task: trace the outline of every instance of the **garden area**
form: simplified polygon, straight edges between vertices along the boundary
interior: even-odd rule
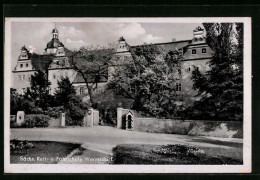
[[[140,164],[138,165],[147,164],[159,164],[164,165],[162,164],[180,165],[184,164],[186,165],[190,164],[190,165],[194,164],[207,165],[207,164],[212,165],[237,164],[243,164],[242,156],[240,156],[242,149],[237,148],[236,151],[232,151],[229,149],[217,148],[201,147],[197,147],[185,145],[175,144],[177,145],[164,145],[160,146],[156,145],[143,145],[125,144],[116,146],[113,150],[113,156],[114,164]]]
[[[79,144],[67,143],[58,142],[44,141],[29,141],[11,140],[10,143],[10,163],[13,164],[57,164],[60,160],[60,158],[64,158],[69,154],[75,149],[80,147],[80,145]]]

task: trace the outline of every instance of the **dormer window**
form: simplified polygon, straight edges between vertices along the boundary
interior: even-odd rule
[[[192,49],[192,54],[196,54],[196,49]]]

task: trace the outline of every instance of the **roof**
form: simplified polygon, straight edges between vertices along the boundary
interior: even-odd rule
[[[122,37],[124,36],[121,36],[118,41],[121,42],[119,41],[124,41],[126,40]]]
[[[155,43],[151,45],[154,45],[163,49],[168,52],[169,51],[174,51],[185,47],[190,44],[192,40],[184,40],[180,41],[169,42],[163,43]],[[143,45],[139,45],[137,46],[130,46],[133,48],[138,47]]]
[[[60,42],[59,39],[54,38],[53,37],[51,41],[47,43],[47,45],[46,49],[51,48],[53,48],[64,47],[63,43]]]
[[[193,29],[194,32],[203,31],[205,30],[203,29],[199,26],[194,30]]]
[[[97,73],[93,73],[93,74],[88,73],[88,83],[94,83],[107,82],[108,80],[108,68],[106,68],[106,71],[100,75],[97,75]],[[72,83],[74,84],[81,83],[85,83],[85,81],[81,74],[79,73],[78,72]]]
[[[58,31],[56,27],[52,30],[52,33],[58,33]]]
[[[54,56],[52,55],[40,55],[33,53],[35,54],[31,54],[30,59],[31,57],[32,66],[33,66],[35,70],[45,71],[47,67],[49,67],[50,64],[53,60]]]

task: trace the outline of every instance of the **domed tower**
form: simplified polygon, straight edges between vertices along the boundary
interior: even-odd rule
[[[57,56],[63,56],[65,55],[64,50],[64,46],[59,40],[58,36],[59,34],[57,28],[55,27],[52,31],[52,39],[51,41],[47,43],[47,45],[45,49],[45,54],[55,54]]]

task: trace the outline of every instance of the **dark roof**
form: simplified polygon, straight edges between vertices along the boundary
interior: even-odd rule
[[[35,70],[45,71],[47,67],[49,67],[50,64],[53,60],[54,56],[52,55],[39,55],[35,53],[33,54],[31,54],[30,57],[32,63],[32,67],[33,66]]]
[[[56,26],[52,31],[52,33],[58,33],[58,29],[57,31]]]
[[[21,51],[27,51],[28,53],[27,47],[26,49],[25,44],[21,49]]]
[[[122,37],[124,36],[121,36],[118,41],[121,42],[119,41],[124,41],[126,40]]]
[[[164,43],[155,43],[151,45],[154,45],[163,49],[168,52],[169,51],[175,51],[177,50],[185,47],[191,43],[191,40],[185,40],[181,41],[168,42]],[[137,47],[139,46],[130,46],[133,48]],[[138,45],[141,46],[143,45]]]
[[[107,82],[108,80],[108,72],[104,73],[102,75],[98,76],[97,75],[93,73],[94,74],[88,74],[89,80],[88,78],[88,83],[94,83],[99,82],[97,83],[103,82]],[[72,83],[74,84],[81,83],[85,83],[85,81],[80,73],[77,73],[77,74]]]
[[[194,30],[193,29],[194,32],[203,31],[205,30],[203,29],[199,26]]]
[[[65,47],[64,46],[59,40],[60,39],[52,38],[52,39],[48,44],[47,42],[47,46],[46,49],[51,48]]]

